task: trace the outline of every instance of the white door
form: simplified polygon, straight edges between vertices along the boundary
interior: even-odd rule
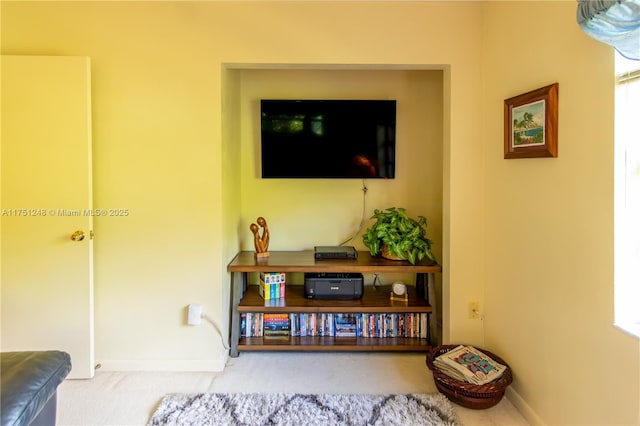
[[[2,351],[41,350],[62,350],[71,354],[72,370],[68,378],[91,378],[94,372],[92,228],[92,181],[90,71],[89,57],[1,56],[1,79],[1,243],[1,330],[0,341]],[[80,231],[74,239],[71,234]]]

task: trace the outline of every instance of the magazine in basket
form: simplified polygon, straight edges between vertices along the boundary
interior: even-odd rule
[[[456,379],[478,385],[482,385],[494,381],[501,377],[507,366],[497,362],[487,355],[472,346],[460,345],[453,349],[437,357],[434,361],[434,365],[444,373]]]

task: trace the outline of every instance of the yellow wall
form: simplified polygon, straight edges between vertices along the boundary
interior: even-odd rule
[[[442,232],[442,70],[412,71],[361,69],[325,70],[295,70],[285,69],[242,70],[242,134],[241,153],[243,222],[242,226],[243,250],[254,250],[249,225],[261,214],[268,219],[271,232],[271,250],[289,250],[312,249],[314,245],[335,245],[352,237],[358,229],[363,213],[363,180],[335,179],[260,179],[259,99],[266,98],[309,99],[397,99],[397,121],[396,178],[391,180],[370,179],[366,181],[366,226],[370,226],[369,218],[375,208],[382,209],[393,206],[404,206],[410,213],[421,214],[429,218],[428,235],[434,242],[434,252],[441,253]],[[361,250],[365,250],[360,233],[349,243]],[[285,158],[281,167],[287,167]]]
[[[357,68],[365,79],[371,69],[394,68],[394,80],[415,72],[421,82],[429,67],[442,70],[442,204],[441,223],[442,276],[444,341],[479,343],[500,354],[515,367],[514,397],[529,417],[549,424],[590,422],[629,423],[638,413],[638,345],[611,328],[612,260],[611,167],[612,51],[581,34],[574,23],[575,2],[373,2],[2,2],[2,54],[86,55],[92,58],[95,208],[125,207],[132,211],[130,218],[96,218],[95,265],[96,325],[96,359],[107,368],[222,368],[225,352],[212,326],[184,326],[184,306],[202,302],[205,313],[226,329],[229,278],[225,266],[248,234],[247,224],[265,211],[247,203],[264,189],[283,195],[276,183],[260,183],[248,167],[256,125],[245,119],[269,66],[276,79],[291,63],[313,74],[328,68]],[[502,100],[559,79],[560,83],[560,158],[553,160],[502,160]],[[284,200],[293,210],[274,243],[283,248],[309,248],[316,234],[296,238],[289,229],[303,230],[309,221],[326,220],[316,204],[335,195],[325,183],[309,183],[319,195],[307,195],[311,205]],[[530,11],[545,27],[531,48],[542,58],[518,64],[512,51],[524,38],[517,36]],[[596,371],[582,376],[549,365],[549,355],[560,353],[566,361],[573,354],[589,361]],[[359,218],[353,208],[342,211],[327,227],[332,240],[346,235]],[[385,194],[383,182],[368,182],[378,200],[414,206],[416,193]],[[468,301],[479,300],[486,313],[486,324],[467,318]],[[357,206],[360,184],[353,182],[340,191],[340,198]],[[517,217],[528,207],[538,207],[533,226],[522,227]],[[424,158],[405,158],[406,168],[419,177]],[[613,363],[603,357],[613,349],[619,358]],[[548,366],[530,365],[537,354]],[[269,223],[278,224],[280,211],[272,212]],[[509,258],[522,251],[531,261]],[[373,80],[369,89],[375,91],[380,80]],[[597,371],[607,361],[607,373]],[[419,188],[420,196],[432,191]]]
[[[569,3],[517,3],[489,3],[485,12],[483,68],[493,70],[485,74],[483,113],[487,137],[485,149],[486,220],[485,344],[510,360],[515,374],[513,389],[542,422],[550,424],[638,424],[638,342],[613,326],[613,49],[589,38],[573,23],[576,5]],[[558,158],[503,160],[503,100],[555,82],[559,82],[559,111]],[[524,19],[531,23],[543,23],[548,30],[524,36],[506,36],[520,33]]]
[[[479,94],[478,49],[471,49],[471,56],[455,46],[477,46],[479,6],[403,4],[397,11],[383,4],[191,3],[2,2],[3,53],[32,54],[88,55],[93,62],[95,191],[96,207],[126,206],[132,213],[128,220],[96,220],[96,353],[105,368],[173,367],[186,360],[201,367],[222,359],[223,350],[212,328],[184,326],[184,305],[202,302],[206,313],[227,328],[228,277],[224,266],[240,246],[256,210],[244,202],[240,183],[245,181],[245,155],[237,144],[250,143],[241,117],[243,76],[250,68],[294,64],[314,69],[332,66],[390,68],[405,70],[445,69],[453,63],[459,84],[442,96],[447,107],[441,114],[461,124],[436,149],[445,149],[451,136],[474,148],[460,151],[461,158],[441,168],[461,170],[477,178],[479,167],[472,152],[481,148],[470,142],[480,119],[471,112]],[[388,194],[382,182],[371,182],[370,197],[382,205],[369,205],[369,209],[392,204],[439,210],[438,204],[429,202],[443,185],[419,181]],[[458,210],[480,211],[476,179],[456,181],[460,195],[435,197],[446,213],[452,201]],[[294,206],[287,226],[303,230],[309,221],[325,220],[326,212],[318,212],[318,204],[298,205],[291,198],[282,204]],[[475,276],[481,262],[474,250],[458,249],[454,254],[442,253],[447,262],[473,265],[458,274]],[[326,225],[333,241],[347,234],[359,216],[348,210]],[[448,222],[457,221],[461,241],[473,241],[479,229],[462,212]],[[283,229],[273,245],[291,248],[311,247],[314,236],[296,239]],[[404,149],[404,183],[426,166],[423,158],[410,158]],[[434,245],[444,248],[443,214],[427,212],[434,230]],[[347,182],[340,198],[360,199],[359,183]],[[316,182],[317,200],[329,200],[335,192],[324,182]],[[470,340],[479,327],[470,331],[460,328],[452,338]],[[460,32],[445,24],[457,16],[466,23]],[[457,292],[478,284],[470,280],[455,287]],[[297,47],[283,48],[281,41],[293,39]],[[410,129],[410,139],[417,140],[421,135]],[[332,21],[332,32],[326,31],[325,23]],[[448,268],[443,275],[447,293]],[[368,84],[375,91],[379,80]],[[278,216],[268,219],[278,226]],[[383,22],[387,31],[378,31]]]

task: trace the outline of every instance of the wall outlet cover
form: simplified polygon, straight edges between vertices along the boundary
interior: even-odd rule
[[[198,304],[190,304],[188,307],[188,319],[187,321],[189,325],[200,325],[202,321],[202,306]]]

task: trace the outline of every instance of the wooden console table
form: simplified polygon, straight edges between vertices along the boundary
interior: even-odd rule
[[[271,251],[269,257],[257,260],[253,251],[240,251],[226,268],[231,274],[230,317],[230,357],[237,357],[240,351],[276,350],[281,351],[423,351],[437,344],[435,289],[435,273],[441,272],[441,266],[424,263],[413,265],[406,261],[393,261],[378,257],[372,257],[368,251],[358,251],[358,259],[347,259],[315,260],[313,251]],[[426,339],[397,337],[379,338],[344,337],[292,337],[282,340],[275,340],[258,337],[240,337],[240,317],[242,312],[285,313],[309,312],[328,313],[428,313],[428,335]],[[247,275],[251,272],[277,272],[374,273],[416,273],[416,286],[408,286],[408,302],[400,302],[389,300],[390,286],[365,286],[365,293],[361,300],[321,300],[304,298],[303,285],[287,285],[287,296],[276,306],[266,302],[258,295],[257,286],[247,286]]]

